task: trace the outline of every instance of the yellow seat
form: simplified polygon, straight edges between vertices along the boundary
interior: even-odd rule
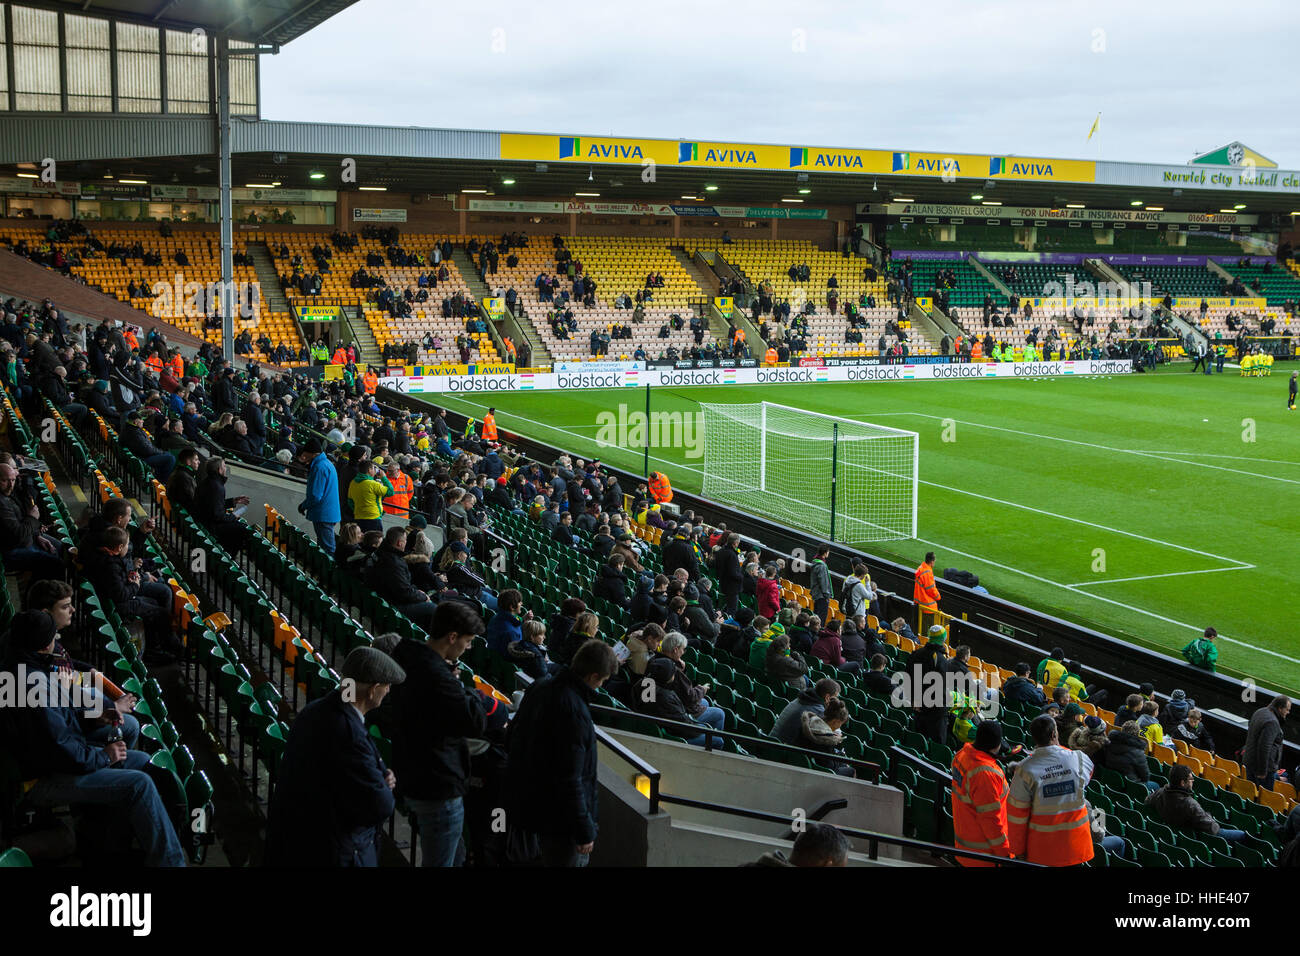
[[[1281,813],[1286,812],[1288,806],[1291,802],[1286,796],[1275,790],[1259,790],[1257,798],[1259,803],[1270,808],[1276,813]]]
[[[1256,800],[1260,792],[1256,784],[1249,780],[1243,777],[1232,777],[1230,780],[1230,788],[1232,792],[1247,799]]]

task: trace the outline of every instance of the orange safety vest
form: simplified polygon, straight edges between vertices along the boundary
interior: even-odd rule
[[[145,363],[155,377],[160,376],[163,368],[163,363],[160,357],[155,354],[149,357]]]
[[[383,498],[383,511],[388,514],[397,515],[408,515],[410,502],[414,492],[413,478],[400,470],[395,478],[389,477],[390,482],[394,488],[394,494]]]
[[[769,347],[765,354],[765,362],[770,365],[775,364],[778,360],[778,354],[774,347]]]
[[[347,358],[347,354],[341,346],[336,348],[331,359],[331,364],[342,365],[346,365],[348,360]]]
[[[671,502],[673,495],[670,483],[666,475],[655,471],[650,477],[648,483],[649,494],[654,502],[661,504]]]
[[[128,328],[123,330],[123,337],[131,348],[135,349],[139,349],[139,342],[133,330]]]
[[[1037,748],[1017,769],[1010,786],[1007,817],[1009,844],[1014,854],[1031,862],[1051,866],[1072,866],[1092,859],[1094,854],[1088,808],[1083,790],[1088,781],[1082,777],[1082,768],[1090,760],[1080,751],[1072,751],[1057,745]]]
[[[363,377],[363,382],[365,393],[369,395],[375,394],[379,377],[372,371],[368,371]]]
[[[1007,829],[1007,801],[1009,786],[1004,773],[994,757],[968,743],[956,755],[951,766],[954,846],[961,849],[1007,857],[1011,856]],[[992,866],[992,863],[958,857],[958,862],[964,866],[977,867]]]
[[[972,361],[978,361],[983,359],[983,349],[982,344],[977,338],[973,343],[971,349],[971,357]]]
[[[932,566],[923,562],[915,571],[914,601],[922,611],[931,612],[936,611],[940,595],[935,584],[935,580]]]
[[[169,360],[168,364],[172,371],[173,376],[179,381],[184,377],[184,360],[178,353]]]
[[[490,413],[485,413],[482,420],[482,439],[486,441],[495,441],[499,438],[494,415]]]

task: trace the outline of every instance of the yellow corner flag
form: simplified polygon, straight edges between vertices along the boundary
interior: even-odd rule
[[[1087,139],[1090,140],[1099,128],[1100,119],[1101,113],[1099,112],[1089,132]]]

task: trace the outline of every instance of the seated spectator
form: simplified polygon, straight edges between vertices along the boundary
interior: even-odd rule
[[[811,653],[813,646],[817,639],[817,634],[820,629],[820,621],[816,627],[812,626],[813,616],[805,612],[800,611],[794,618],[786,632],[793,650],[805,655]]]
[[[1046,704],[1046,697],[1038,686],[1030,677],[1030,664],[1021,661],[1014,666],[1014,676],[1009,679],[1002,689],[1003,696],[1010,701],[1015,701],[1040,708]]]
[[[420,527],[408,527],[407,552],[404,557],[410,569],[413,585],[419,589],[428,592],[438,592],[446,586],[446,580],[432,569],[433,544]],[[419,515],[412,520],[423,520]]]
[[[632,672],[637,676],[643,676],[650,661],[661,652],[661,644],[665,635],[663,628],[656,624],[650,623],[639,629],[630,632],[625,642],[630,652],[627,663]]]
[[[837,697],[828,701],[820,715],[810,708],[801,714],[801,735],[800,744],[811,749],[820,750],[832,755],[843,755],[843,744],[844,736],[841,730],[848,723],[849,715],[846,704]],[[817,763],[822,764],[842,776],[855,776],[852,768],[847,764],[830,759],[817,759]]]
[[[472,601],[478,601],[495,613],[498,609],[498,598],[487,586],[483,579],[469,567],[470,547],[461,541],[454,541],[449,547],[450,562],[444,569],[448,585],[451,590]]]
[[[171,663],[182,650],[182,645],[172,629],[171,616],[173,596],[170,586],[158,581],[142,581],[140,572],[129,566],[126,558],[129,536],[124,528],[109,526],[98,536],[98,546],[80,555],[86,574],[101,598],[112,602],[118,613],[126,617],[138,617],[143,621],[147,639],[147,658],[149,663]]]
[[[1202,715],[1200,709],[1192,708],[1188,713],[1186,718],[1175,727],[1174,732],[1175,739],[1181,739],[1189,745],[1208,751],[1213,752],[1215,748],[1213,739],[1202,719]]]
[[[336,536],[335,549],[333,557],[336,563],[342,567],[349,568],[349,562],[358,552],[362,536],[361,528],[354,522],[349,521],[342,524]]]
[[[1164,823],[1173,828],[1200,831],[1233,842],[1242,841],[1246,835],[1244,830],[1224,828],[1207,812],[1200,805],[1193,795],[1193,771],[1189,766],[1178,764],[1170,768],[1168,784],[1152,792],[1146,799],[1146,805],[1155,809]]]
[[[153,472],[158,480],[165,482],[170,474],[175,464],[175,460],[172,455],[157,447],[143,428],[143,416],[138,410],[127,414],[120,436],[123,448],[145,463]]]
[[[584,609],[578,613],[570,626],[566,628],[562,638],[554,627],[551,642],[552,658],[563,665],[571,661],[578,648],[588,641],[599,636],[599,617],[594,613],[585,611],[585,603],[577,601]],[[568,602],[578,599],[568,599],[562,607],[561,617],[565,617],[567,613],[565,609],[573,606]]]
[[[541,622],[530,618],[522,623],[521,638],[507,646],[507,657],[513,664],[534,680],[538,680],[559,670],[561,665],[549,659],[545,645],[546,635],[545,625]]]
[[[639,712],[683,723],[699,723],[690,714],[685,703],[675,689],[675,681],[679,672],[675,662],[666,656],[656,658],[650,662],[645,675],[633,688],[631,697],[633,708]],[[705,746],[706,735],[702,733],[696,736],[687,738],[687,743],[696,746]],[[711,717],[713,729],[721,729],[722,712],[715,708]],[[684,736],[686,732],[680,728],[667,727],[667,732],[677,736]],[[715,738],[714,745],[721,746],[721,738]]]
[[[522,638],[522,624],[533,616],[531,610],[525,615],[523,611],[523,598],[518,590],[508,589],[500,592],[497,596],[498,610],[489,623],[484,634],[488,649],[503,657],[507,657],[509,646]]]
[[[1151,781],[1147,761],[1148,742],[1135,721],[1128,721],[1119,728],[1111,731],[1106,751],[1106,767],[1119,772],[1128,779],[1143,783],[1150,790],[1158,789],[1158,785]]]
[[[883,653],[875,653],[870,660],[870,670],[863,675],[862,680],[863,689],[869,693],[885,697],[893,696],[894,686],[891,676],[886,670],[889,660]]]
[[[1073,730],[1068,740],[1068,747],[1073,750],[1081,750],[1093,761],[1094,765],[1104,766],[1105,762],[1101,751],[1109,742],[1104,722],[1097,716],[1090,715],[1085,717],[1084,721]]]
[[[860,670],[866,668],[868,657],[877,652],[876,648],[883,649],[884,645],[879,642],[875,632],[871,631],[872,647],[868,647],[867,641],[862,632],[851,619],[846,619],[842,626],[838,620],[827,621],[822,633],[830,629],[840,637],[842,655],[847,662],[858,664]]]
[[[1141,708],[1144,698],[1142,694],[1131,694],[1126,697],[1123,707],[1116,711],[1114,723],[1115,727],[1121,727],[1129,721],[1136,721],[1141,715]]]
[[[764,657],[765,671],[768,676],[784,681],[789,686],[798,691],[808,686],[807,665],[799,654],[791,650],[789,637],[782,634],[769,641]]]
[[[203,477],[197,486],[194,505],[192,512],[193,517],[215,535],[221,547],[233,555],[242,548],[247,532],[241,516],[250,501],[246,494],[229,499],[225,494],[228,471],[224,458],[214,456],[205,461]]]
[[[384,535],[380,546],[375,552],[366,570],[366,582],[377,594],[419,626],[427,631],[432,625],[437,606],[425,592],[419,590],[413,585],[409,567],[405,560],[407,530],[401,526],[389,528]]]
[[[626,561],[621,554],[612,554],[608,561],[599,568],[592,592],[597,597],[602,597],[619,606],[626,609],[630,607],[630,599],[627,594],[627,583],[623,570]]]
[[[6,571],[19,573],[30,572],[33,580],[62,579],[66,573],[57,544],[43,532],[39,507],[24,483],[19,483],[19,472],[11,462],[0,462],[0,554]]]
[[[1152,744],[1165,744],[1166,735],[1158,719],[1159,704],[1154,700],[1148,700],[1143,702],[1137,724],[1140,731]]]
[[[1195,701],[1187,699],[1185,691],[1181,689],[1176,689],[1171,692],[1170,700],[1159,714],[1159,720],[1162,727],[1172,729],[1182,722],[1190,711],[1195,705]]]
[[[842,650],[842,644],[839,632],[839,622],[832,620],[818,634],[818,638],[810,650],[813,656],[843,671],[850,673],[858,673],[862,666],[860,661],[849,661],[845,659]],[[816,622],[815,616],[812,620]]]
[[[43,611],[24,611],[12,620],[2,669],[7,674],[6,683],[24,681],[21,685],[48,702],[46,706],[0,708],[0,742],[15,764],[18,779],[35,781],[25,798],[34,807],[45,808],[64,806],[103,808],[129,826],[144,853],[147,867],[184,867],[186,854],[153,780],[145,769],[150,762],[150,754],[130,749],[122,738],[108,743],[98,716],[88,717],[81,706],[61,690],[54,656],[57,633],[52,618]]]

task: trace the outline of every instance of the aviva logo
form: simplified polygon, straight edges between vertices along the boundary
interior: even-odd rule
[[[848,153],[821,151],[813,151],[810,161],[810,150],[806,148],[791,147],[790,152],[790,166],[794,168],[808,166],[826,169],[862,169],[863,165],[861,155],[854,153]]]
[[[808,154],[809,152],[807,148],[791,147],[790,150],[789,165],[792,168],[808,165]]]
[[[892,171],[909,171],[911,167],[910,153],[904,152],[894,152],[892,162]]]
[[[678,163],[698,161],[698,143],[692,142],[679,142],[679,154]]]
[[[568,158],[580,158],[580,151],[581,149],[580,138],[574,137],[560,137],[559,158],[563,159]]]
[[[991,157],[989,165],[989,176],[1008,176],[1042,178],[1054,178],[1054,172],[1051,163],[1027,162],[1010,160],[1005,157]]]

